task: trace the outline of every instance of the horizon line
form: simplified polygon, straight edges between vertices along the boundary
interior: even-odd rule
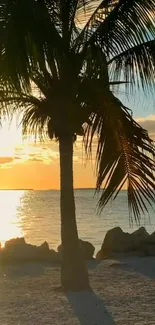
[[[58,188],[49,188],[45,189],[25,188],[0,188],[0,191],[17,191],[15,190],[20,191],[60,191],[60,189]],[[94,187],[75,187],[74,190],[96,190],[96,188]],[[99,190],[103,190],[105,188],[102,188]],[[120,189],[124,191],[125,190],[127,189]]]

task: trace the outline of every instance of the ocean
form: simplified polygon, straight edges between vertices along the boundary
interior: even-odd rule
[[[46,240],[51,248],[56,249],[60,242],[60,215],[59,200],[60,192],[56,190],[39,191],[31,190],[0,190],[0,205],[1,209],[0,216],[0,241],[2,245],[11,238],[24,236],[28,243],[39,245]],[[98,197],[94,196],[94,189],[75,189],[76,210],[77,220],[79,234],[79,238],[90,241],[95,247],[96,253],[100,248],[106,233],[110,229],[119,225],[124,231],[131,232],[137,229],[135,222],[131,227],[129,223],[129,216],[126,191],[121,191],[115,202],[110,202],[104,209],[101,214],[97,214],[97,207]],[[149,208],[149,215],[141,216],[141,226],[145,226],[149,233],[155,231],[155,216],[152,210]]]

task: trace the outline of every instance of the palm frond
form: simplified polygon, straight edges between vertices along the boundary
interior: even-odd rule
[[[12,117],[15,113],[20,115],[20,119],[22,116],[21,122],[23,129],[23,134],[39,136],[41,140],[48,136],[52,136],[52,129],[48,130],[48,124],[50,120],[50,112],[48,102],[45,98],[39,98],[29,94],[25,93],[18,93],[16,90],[12,91],[5,93],[4,92],[0,93],[0,111],[4,113],[2,115],[6,116],[6,112],[9,117]]]
[[[99,209],[101,209],[108,203],[110,199],[115,199],[124,184],[126,185],[128,194],[128,202],[130,214],[130,221],[133,222],[133,215],[138,224],[140,220],[141,213],[148,211],[148,206],[146,202],[152,207],[155,202],[155,195],[154,191],[155,187],[155,163],[152,157],[155,153],[155,148],[153,142],[148,136],[148,132],[135,122],[130,114],[128,109],[109,91],[103,92],[97,90],[97,96],[95,96],[95,90],[92,96],[94,96],[97,101],[96,109],[90,118],[90,122],[85,129],[85,146],[87,154],[91,154],[92,150],[93,139],[97,139],[96,163],[97,179],[97,189],[99,190],[103,183],[104,187],[99,203]]]
[[[49,125],[51,119],[46,112],[44,108],[44,103],[40,104],[38,107],[35,105],[29,103],[26,107],[26,109],[24,109],[22,121],[21,122],[23,130],[23,134],[31,135],[35,135],[35,137],[39,136],[41,140],[42,141],[46,139],[50,136],[51,140],[53,137],[53,133],[51,127],[49,130],[48,127],[48,123]]]
[[[78,36],[74,43],[74,47],[80,48],[84,46],[88,42],[90,38],[94,33],[107,16],[108,12],[113,8],[113,6],[117,4],[118,0],[104,0],[102,1],[88,1],[86,4],[86,10],[83,9],[85,8],[80,8],[79,13],[78,11],[77,15],[79,18],[79,27],[81,24],[81,31]]]
[[[93,42],[97,42],[106,53],[111,56],[116,55],[126,50],[130,47],[137,45],[145,41],[148,41],[155,37],[155,30],[153,20],[153,13],[155,9],[155,5],[154,0],[129,0],[125,1],[123,0],[113,1],[103,0],[98,7],[95,12],[93,12],[91,17],[84,30],[78,40],[78,42],[83,44]]]
[[[94,3],[96,7],[96,5],[99,0],[95,1],[97,0],[74,0],[70,1],[70,10],[71,8],[70,15],[69,32],[71,44],[70,45],[71,49],[73,45],[75,40],[76,40],[81,32],[82,17],[84,16],[88,16],[90,11],[89,12],[90,3],[91,5],[91,14],[92,12],[92,4]]]
[[[46,98],[50,97],[50,93],[52,90],[53,80],[55,84],[56,83],[54,78],[54,80],[48,71],[44,69],[43,71],[35,71],[31,72],[30,77],[32,81],[36,86],[38,93],[41,92],[44,97]],[[33,93],[33,88],[32,91]]]
[[[46,6],[34,0],[27,0],[26,3],[22,1],[1,1],[0,2],[0,50],[1,54],[0,59],[0,72],[4,79],[10,79],[19,91],[24,86],[29,89],[30,83],[29,73],[33,67],[36,71],[39,68],[43,70],[49,57],[51,58],[51,54],[54,49],[60,49],[61,38],[54,25],[49,14]]]
[[[143,90],[147,91],[154,87],[155,69],[155,56],[154,51],[155,29],[155,24],[152,18],[152,14],[155,9],[155,4],[153,0],[145,1],[134,0],[130,1],[113,1],[103,0],[94,12],[79,36],[75,42],[75,51],[85,52],[85,59],[87,60],[90,49],[95,47],[104,54],[109,65],[109,76],[110,80],[116,80],[120,81],[122,79],[126,81],[126,90],[133,90],[134,85],[142,86]],[[105,60],[103,60],[103,66],[105,66]],[[100,61],[100,66],[102,65],[102,61]]]
[[[65,47],[67,51],[70,47],[70,44],[73,31],[75,30],[75,26],[74,21],[78,3],[78,0],[74,0],[68,1],[60,0],[59,3],[60,14],[61,30],[62,30],[61,33],[63,39],[64,45],[64,49]]]
[[[144,90],[148,90],[154,87],[155,75],[155,39],[150,41],[146,42],[130,48],[122,53],[114,57],[108,62],[109,68],[109,73],[111,78],[115,80],[119,80],[122,78],[130,83],[131,86],[137,85],[139,86],[141,85]]]

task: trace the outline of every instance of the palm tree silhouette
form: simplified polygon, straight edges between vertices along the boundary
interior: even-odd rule
[[[23,113],[23,132],[38,134],[43,137],[46,132],[50,139],[58,139],[60,156],[61,210],[61,235],[63,248],[61,282],[63,290],[81,290],[89,288],[88,276],[83,259],[80,254],[75,212],[75,208],[73,184],[73,144],[78,135],[83,137],[87,156],[91,157],[93,141],[96,141],[96,154],[97,190],[103,183],[105,187],[99,201],[99,208],[103,208],[111,198],[115,198],[123,186],[127,183],[127,189],[130,217],[134,216],[137,222],[141,221],[139,215],[148,209],[146,203],[152,205],[155,200],[154,194],[155,184],[154,171],[155,167],[152,155],[154,155],[154,145],[147,132],[133,118],[130,110],[122,104],[115,94],[114,89],[124,84],[126,90],[132,91],[132,87],[141,87],[145,92],[154,86],[155,68],[155,29],[153,21],[153,14],[155,10],[155,0],[110,0],[96,1],[82,0],[58,1],[46,0],[9,1],[3,0],[0,4],[0,19],[1,51],[0,62],[1,84],[1,107],[11,112],[18,110]]]

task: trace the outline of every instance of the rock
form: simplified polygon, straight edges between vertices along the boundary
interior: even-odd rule
[[[57,248],[58,253],[61,255],[63,250],[63,247],[61,243]]]
[[[86,241],[84,241],[80,239],[79,241],[80,243],[80,247],[82,251],[82,253],[84,257],[84,259],[89,260],[91,260],[92,259],[94,254],[95,248],[90,242]]]
[[[121,228],[119,227],[115,227],[107,232],[103,243],[100,251],[97,253],[96,258],[99,259],[103,259],[107,257],[113,257],[120,256],[120,254],[123,256],[144,256],[148,253],[146,253],[146,249],[143,249],[143,246],[146,242],[150,236],[147,232],[144,227],[139,228],[139,229],[132,233],[131,234],[123,232]]]
[[[155,245],[153,245],[149,244],[147,247],[147,256],[155,256]]]
[[[7,248],[19,245],[21,246],[22,245],[26,245],[25,239],[22,237],[19,238],[19,237],[15,238],[9,240],[5,242],[5,248]]]
[[[38,260],[47,261],[59,261],[60,259],[59,254],[52,249],[50,249],[48,243],[45,241],[43,244],[38,247],[37,248],[37,252]]]
[[[0,252],[0,261],[3,263],[12,263],[39,262],[59,262],[60,258],[58,253],[53,250],[50,250],[50,249],[47,242],[45,242],[41,245],[38,247],[34,245],[28,244],[26,243],[24,238],[15,238],[17,239],[12,239],[7,242],[6,242],[5,246]]]
[[[93,259],[93,255],[94,255],[95,248],[90,242],[86,241],[80,239],[79,242],[80,248],[82,252],[83,256],[85,260],[89,260]],[[63,248],[62,244],[60,245],[59,245],[57,249],[60,255],[61,256]]]
[[[155,245],[155,232],[154,232],[148,236],[145,240],[146,245],[147,244],[150,244]]]
[[[138,247],[142,245],[140,244],[146,243],[144,242],[148,242],[147,241],[150,236],[144,227],[140,227],[139,229],[130,234],[132,240],[135,247]]]
[[[103,243],[101,249],[103,251],[104,255],[111,255],[112,252],[120,252],[129,251],[131,247],[130,248],[131,244],[129,237],[131,236],[127,233],[124,233],[120,227],[115,227],[107,232]]]
[[[98,251],[96,255],[96,259],[99,260],[101,260],[106,259],[106,255],[105,257],[104,253],[102,249]]]
[[[153,232],[153,233],[147,236],[146,237],[144,240],[143,242],[142,240],[141,248],[142,246],[143,250],[147,256],[155,256],[155,232]]]
[[[141,227],[132,233],[130,234],[133,236],[140,237],[144,239],[145,238],[150,236],[148,232],[146,231],[145,227]]]
[[[130,234],[130,239],[132,244],[131,245],[131,249],[132,251],[136,250],[138,251],[142,251],[144,246],[147,241],[149,237],[149,235],[144,227],[140,227],[139,229],[134,232]]]
[[[45,240],[45,242],[39,246],[38,247],[38,251],[40,254],[41,255],[45,254],[45,255],[50,253],[50,249],[48,244]]]

